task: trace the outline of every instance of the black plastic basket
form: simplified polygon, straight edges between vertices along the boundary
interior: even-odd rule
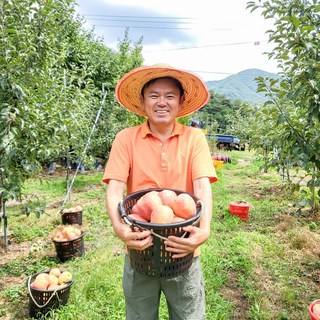
[[[197,211],[195,216],[184,221],[170,224],[157,224],[138,221],[128,217],[134,204],[145,194],[151,191],[161,191],[164,189],[158,188],[148,189],[132,193],[124,198],[118,205],[119,213],[124,221],[134,227],[145,229],[153,230],[153,245],[143,250],[128,249],[128,253],[131,265],[134,270],[142,274],[152,277],[165,278],[169,278],[177,276],[187,271],[191,267],[193,256],[193,252],[181,258],[172,259],[173,253],[166,251],[165,248],[164,242],[167,237],[171,235],[182,237],[187,237],[190,235],[181,229],[184,227],[190,225],[198,225],[202,210],[202,205],[200,200],[195,196],[189,193],[188,194],[195,200]],[[175,189],[168,189],[174,191],[177,195],[183,193],[188,193],[183,191]]]
[[[80,257],[84,255],[84,232],[82,232],[82,234],[78,237],[72,240],[61,241],[57,241],[53,240],[55,247],[57,255],[57,256],[61,262],[64,262],[71,259],[76,257]]]
[[[33,275],[28,278],[27,287],[28,285],[29,307],[29,316],[38,319],[43,317],[47,313],[51,310],[67,304],[69,298],[71,286],[73,284],[73,280],[68,281],[65,286],[60,289],[54,290],[40,290],[32,288],[30,285],[39,273],[49,273],[49,271],[43,271]]]
[[[61,212],[61,216],[62,224],[77,224],[81,226],[82,224],[82,209],[81,211],[71,212]]]

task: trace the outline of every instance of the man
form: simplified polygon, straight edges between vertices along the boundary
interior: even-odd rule
[[[165,242],[166,250],[173,254],[172,258],[179,258],[194,252],[193,262],[189,270],[175,278],[163,279],[145,276],[132,269],[128,256],[126,255],[123,280],[123,286],[126,302],[126,320],[158,320],[158,311],[161,292],[166,296],[170,320],[205,320],[205,301],[203,280],[199,257],[201,245],[209,238],[212,213],[212,198],[211,183],[217,180],[206,138],[201,130],[179,124],[175,119],[191,114],[205,105],[209,99],[209,94],[204,83],[195,74],[161,65],[135,68],[122,77],[116,86],[116,98],[123,107],[147,119],[144,124],[123,130],[117,134],[106,167],[103,180],[108,186],[106,195],[108,212],[115,233],[130,249],[143,250],[152,245],[151,231],[133,232],[130,226],[122,222],[117,208],[125,192],[129,194],[136,191],[153,188],[170,188],[182,190],[194,194],[202,201],[203,209],[199,226],[188,226],[183,229],[190,234],[188,238],[169,236]]]

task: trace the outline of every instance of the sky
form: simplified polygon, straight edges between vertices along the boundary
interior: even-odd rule
[[[85,26],[90,29],[94,26],[94,32],[97,36],[102,37],[106,46],[116,50],[118,41],[124,38],[125,28],[129,28],[129,39],[134,43],[142,38],[144,65],[163,63],[198,74],[205,81],[220,80],[244,70],[254,68],[269,72],[278,73],[276,62],[269,59],[266,53],[272,51],[272,44],[268,43],[268,36],[265,31],[274,28],[271,21],[265,20],[259,11],[250,12],[246,7],[248,0],[161,0],[77,0],[77,11],[86,21]]]

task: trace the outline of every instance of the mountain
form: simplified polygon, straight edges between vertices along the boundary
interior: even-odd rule
[[[248,69],[243,71],[242,71],[237,74],[229,76],[226,78],[221,80],[211,81],[206,82],[207,88],[217,93],[222,94],[232,100],[239,99],[250,104],[262,103],[266,101],[264,94],[260,92],[258,93],[256,92],[257,88],[257,84],[254,78],[261,77],[267,77],[278,78],[280,77],[276,74],[257,69]]]

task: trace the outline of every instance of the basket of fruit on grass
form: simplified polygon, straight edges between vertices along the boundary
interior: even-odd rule
[[[133,269],[142,274],[153,277],[168,278],[177,276],[187,271],[192,264],[193,252],[181,258],[172,259],[172,253],[165,250],[164,241],[171,235],[188,238],[189,234],[183,230],[183,227],[191,225],[198,225],[202,210],[202,203],[195,195],[176,189],[169,189],[155,188],[138,191],[130,194],[123,199],[119,204],[118,209],[121,216],[125,223],[129,224],[133,230],[152,230],[153,240],[153,245],[145,250],[139,250],[129,249],[128,253],[131,265]]]
[[[67,270],[54,267],[49,270],[39,272],[30,276],[27,281],[29,301],[29,313],[30,317],[39,318],[43,317],[47,313],[51,310],[67,304],[73,279],[72,274]]]
[[[75,224],[82,225],[82,214],[83,210],[82,206],[79,205],[74,207],[69,208],[65,208],[61,210],[61,216],[62,224]]]
[[[59,225],[56,230],[53,237],[53,242],[56,250],[57,256],[61,262],[64,262],[71,259],[75,257],[79,257],[83,256],[84,252],[84,231],[82,231],[80,226],[76,225]]]

